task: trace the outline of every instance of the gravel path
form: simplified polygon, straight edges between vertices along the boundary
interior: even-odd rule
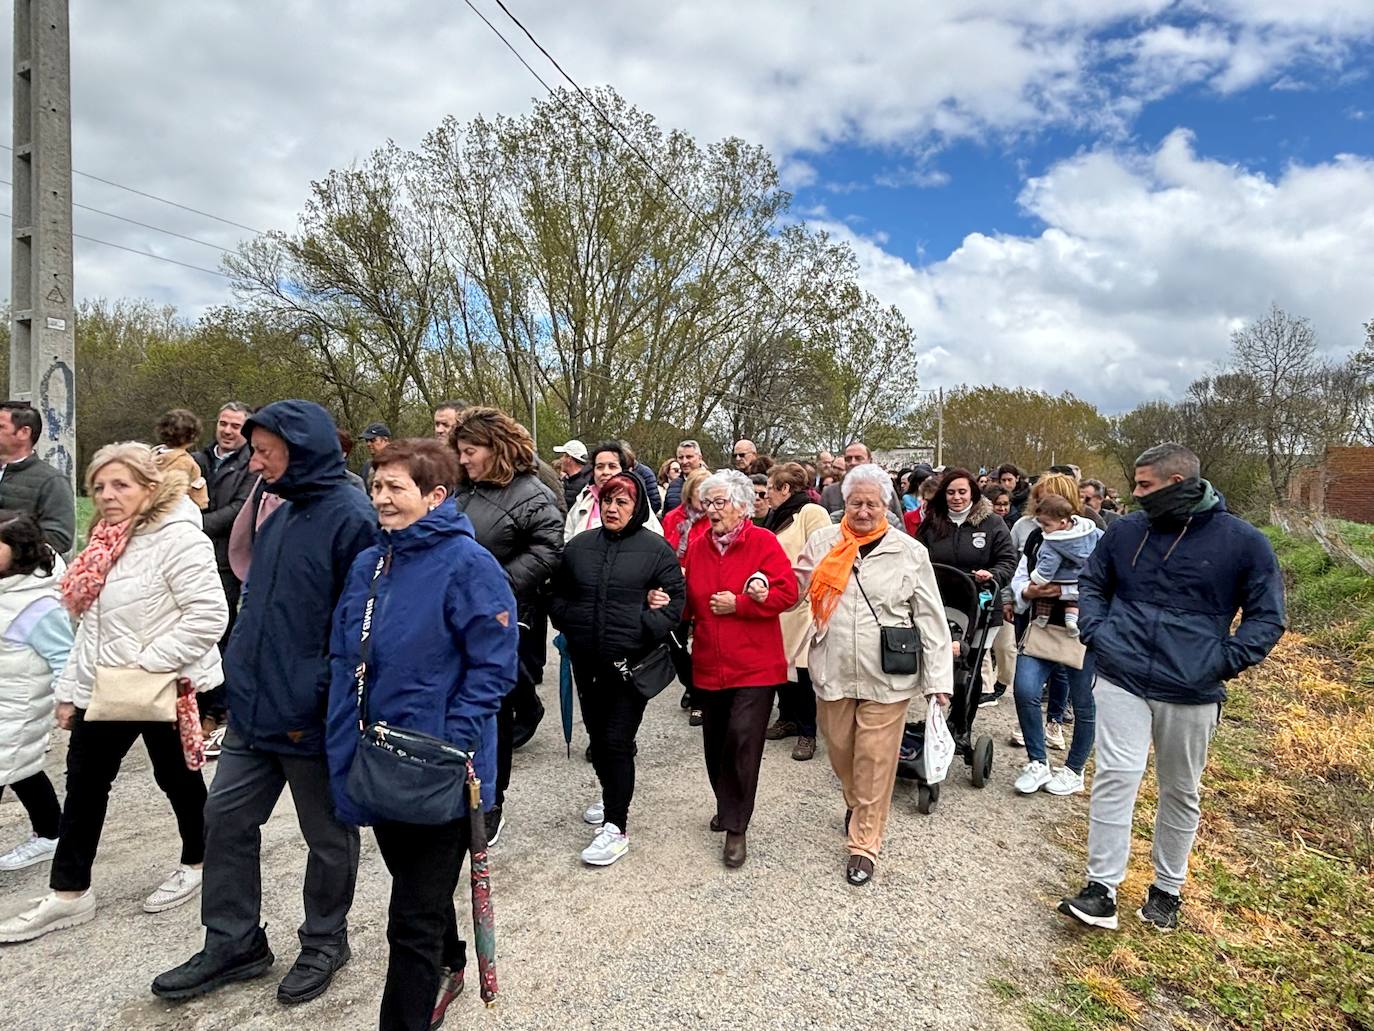
[[[706,829],[712,808],[696,731],[688,727],[674,687],[650,705],[639,739],[638,787],[631,817],[631,853],[611,868],[589,870],[576,856],[592,835],[579,816],[596,794],[595,777],[580,755],[586,736],[576,727],[572,759],[565,758],[555,702],[534,740],[517,754],[506,829],[492,859],[502,992],[498,1008],[486,1014],[471,984],[449,1013],[454,1028],[476,1021],[501,1028],[838,1027],[969,1029],[1024,1028],[1018,1005],[997,1000],[986,986],[990,977],[1032,982],[1049,977],[1048,958],[1060,933],[1049,903],[1074,873],[1052,841],[1054,821],[1084,799],[1017,798],[1009,786],[1025,752],[1001,746],[1015,718],[1009,701],[980,713],[980,723],[999,742],[993,779],[983,791],[973,789],[959,760],[934,815],[917,815],[913,787],[900,781],[877,879],[863,890],[844,884],[843,802],[822,748],[809,764],[790,760],[791,742],[768,742],[745,868],[727,871],[719,860],[722,837]],[[101,906],[95,922],[24,945],[0,947],[6,1029],[94,1028],[374,1028],[385,962],[385,923],[389,878],[367,831],[350,931],[354,957],[322,999],[292,1010],[275,1002],[275,982],[294,958],[305,852],[287,796],[263,831],[264,915],[277,960],[274,975],[178,1007],[161,1003],[147,992],[152,976],[198,949],[202,935],[195,903],[154,917],[141,913],[140,902],[174,864],[178,845],[170,807],[154,785],[142,746],[135,746],[117,783],[93,881]],[[0,912],[9,913],[46,886],[47,866],[0,876]],[[0,808],[0,845],[6,848],[29,832],[23,811],[8,791]],[[65,740],[55,741],[48,769],[60,789]]]

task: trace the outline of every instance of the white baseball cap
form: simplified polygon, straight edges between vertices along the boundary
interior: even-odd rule
[[[580,463],[585,464],[588,460],[588,449],[581,440],[573,439],[553,448],[553,452],[568,455]]]

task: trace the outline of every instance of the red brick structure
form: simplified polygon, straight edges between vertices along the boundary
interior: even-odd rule
[[[1290,481],[1288,493],[1290,503],[1315,514],[1334,517],[1364,523],[1374,523],[1374,447],[1330,447],[1326,451],[1320,464],[1297,472]]]

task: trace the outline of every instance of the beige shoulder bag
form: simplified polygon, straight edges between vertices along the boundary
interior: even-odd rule
[[[85,721],[112,722],[143,722],[176,723],[176,688],[179,672],[153,673],[138,667],[107,667],[96,663],[90,701],[84,716]],[[96,616],[96,658],[99,658],[100,620],[98,610]]]
[[[1079,670],[1083,668],[1087,648],[1075,637],[1071,637],[1063,626],[1052,625],[1040,626],[1032,620],[1021,640],[1021,650],[1024,654]]]

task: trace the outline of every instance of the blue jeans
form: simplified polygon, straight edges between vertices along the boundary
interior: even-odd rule
[[[1064,723],[1064,715],[1069,704],[1070,684],[1068,673],[1068,668],[1056,664],[1051,667],[1048,689],[1048,707],[1045,721],[1060,724]]]
[[[1022,653],[1018,658],[1013,692],[1020,728],[1030,761],[1047,762],[1044,729],[1041,717],[1041,699],[1046,683],[1061,670],[1068,678],[1069,694],[1075,717],[1070,747],[1065,765],[1075,772],[1081,774],[1092,748],[1094,738],[1095,708],[1092,691],[1095,677],[1091,653],[1086,657],[1084,670],[1076,670]]]

